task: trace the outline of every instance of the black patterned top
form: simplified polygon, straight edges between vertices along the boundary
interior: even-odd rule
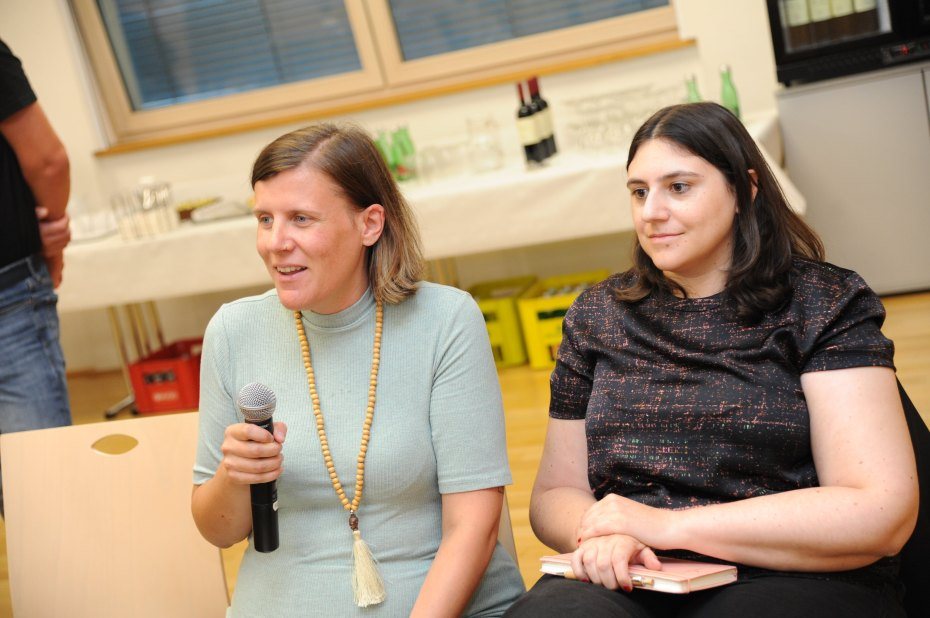
[[[893,367],[893,343],[879,331],[886,315],[879,299],[856,273],[828,264],[797,259],[794,264],[793,295],[785,307],[753,326],[743,325],[730,310],[723,293],[706,298],[657,300],[649,297],[638,303],[617,301],[613,292],[630,273],[615,275],[582,293],[566,315],[558,362],[551,379],[550,417],[562,419],[586,419],[590,485],[598,499],[611,492],[655,507],[678,508],[729,501],[818,485],[810,444],[809,416],[800,381],[801,373],[864,366]]]
[[[597,500],[611,492],[654,507],[673,509],[731,501],[818,485],[810,443],[809,415],[800,381],[801,373],[864,366],[893,367],[893,343],[879,331],[886,315],[880,301],[858,274],[829,264],[798,259],[793,263],[793,294],[784,307],[753,326],[744,325],[736,317],[723,293],[708,298],[659,300],[650,296],[637,303],[617,301],[613,291],[634,274],[616,274],[581,294],[565,316],[563,339],[551,381],[550,417],[560,419],[585,419],[589,481]]]

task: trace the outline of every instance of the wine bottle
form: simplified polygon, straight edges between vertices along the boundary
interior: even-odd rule
[[[552,119],[551,109],[547,101],[541,95],[538,82],[538,78],[534,75],[528,82],[531,99],[531,104],[535,104],[538,109],[539,125],[543,142],[546,148],[546,156],[548,157],[557,153],[557,147],[554,135],[554,131]]]
[[[727,65],[721,65],[721,104],[732,112],[737,118],[741,118],[738,96],[735,86],[732,79],[731,68]]]
[[[517,86],[518,99],[520,103],[517,114],[517,127],[520,140],[524,148],[525,159],[528,164],[532,165],[541,163],[546,157],[546,148],[538,133],[536,120],[533,116],[533,110],[529,104],[530,96],[524,96],[524,86],[521,81]]]
[[[806,0],[784,0],[785,14],[787,25],[787,38],[791,52],[811,44],[810,17],[807,2]]]
[[[549,153],[545,138],[546,134],[542,110],[539,105],[536,99],[532,98],[528,80],[522,82],[526,99],[526,104],[530,111],[530,115],[533,121],[535,134],[538,138],[541,149],[542,161],[549,157]]]
[[[689,103],[701,102],[702,99],[697,86],[696,75],[692,74],[687,76],[685,80],[686,88],[686,101]]]

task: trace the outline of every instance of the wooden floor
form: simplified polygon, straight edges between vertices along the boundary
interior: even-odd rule
[[[538,557],[548,550],[534,538],[528,519],[528,508],[531,489],[544,439],[547,417],[549,372],[520,367],[500,371],[500,377],[506,413],[508,448],[514,483],[508,490],[514,533],[522,575],[528,586],[538,579]],[[889,314],[884,329],[886,335],[895,341],[898,375],[925,420],[930,424],[930,292],[921,294],[890,297],[883,299]],[[120,372],[73,376],[69,380],[74,423],[98,422],[103,420],[103,410],[126,394]],[[0,521],[0,616],[11,616],[6,550],[5,529]],[[245,546],[244,542],[223,552],[229,587],[233,589],[240,559]]]

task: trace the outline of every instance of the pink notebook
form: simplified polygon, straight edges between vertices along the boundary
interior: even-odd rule
[[[682,594],[728,584],[738,579],[736,566],[659,557],[663,570],[652,570],[640,565],[630,565],[629,569],[635,587],[667,593]],[[575,579],[571,567],[571,553],[541,557],[541,572]]]

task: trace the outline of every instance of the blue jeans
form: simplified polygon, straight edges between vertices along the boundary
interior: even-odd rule
[[[35,255],[0,269],[0,279],[9,279],[10,273],[23,272],[25,277],[0,289],[0,433],[4,433],[70,425],[71,419],[64,365],[64,359],[59,340],[59,322],[56,310],[57,298],[42,256]],[[0,485],[0,514],[3,508],[2,485]]]

